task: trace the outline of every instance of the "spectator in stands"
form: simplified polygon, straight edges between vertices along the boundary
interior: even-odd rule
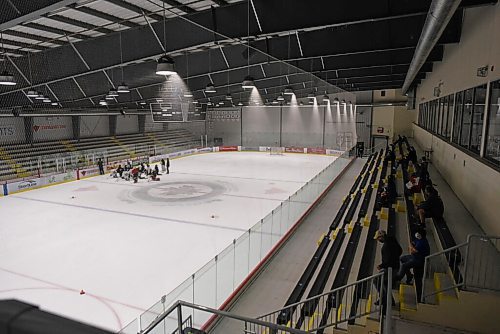
[[[439,219],[443,217],[444,209],[444,205],[436,189],[429,185],[427,185],[424,191],[426,200],[421,203],[417,207],[417,212],[419,217],[420,223],[424,226],[426,218],[435,218]]]
[[[383,187],[380,197],[380,205],[383,207],[388,207],[393,203],[394,203],[397,196],[396,186],[394,178],[394,175],[390,174],[389,176],[388,174],[388,180],[387,184]]]
[[[413,279],[413,275],[410,270],[410,269],[414,268],[414,273],[418,267],[422,272],[425,261],[425,259],[430,253],[430,247],[427,239],[426,238],[426,231],[423,229],[419,229],[415,234],[414,239],[409,247],[409,255],[401,256],[401,266],[397,276],[396,280],[402,280],[406,275],[406,283],[410,285]]]
[[[423,185],[423,184],[420,178],[419,178],[415,173],[410,176],[410,180],[406,185],[406,191],[405,191],[408,196],[410,196],[416,193],[420,193],[422,189]]]
[[[101,158],[99,158],[97,164],[99,169],[99,173],[100,175],[104,175],[104,171],[103,162]]]
[[[423,185],[427,185],[429,183],[430,179],[430,177],[428,171],[428,163],[426,158],[424,157],[423,156],[419,165],[418,163],[417,170],[417,177],[419,177],[423,184]]]
[[[405,160],[407,163],[411,161],[415,167],[416,164],[417,166],[417,160],[418,160],[416,151],[414,147],[412,146],[410,146],[408,154],[405,159]]]
[[[399,269],[400,263],[399,259],[402,253],[402,249],[396,239],[392,236],[388,236],[386,230],[378,230],[375,234],[374,238],[378,241],[383,244],[381,250],[382,258],[382,262],[377,266],[377,270],[381,271],[385,271],[389,268],[392,268],[392,281],[396,277]],[[379,301],[375,302],[375,305],[379,305],[381,298],[382,300],[382,304],[385,309],[385,303],[386,299],[385,297],[387,289],[387,278],[385,278],[383,286],[382,291],[379,291]],[[395,300],[391,297],[393,306],[395,305]]]

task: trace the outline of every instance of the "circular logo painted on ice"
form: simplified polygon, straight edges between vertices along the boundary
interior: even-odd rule
[[[225,188],[219,184],[210,182],[198,181],[186,181],[184,182],[181,181],[177,182],[172,182],[153,185],[135,190],[132,194],[135,198],[142,200],[158,202],[181,202],[192,201],[207,200],[224,193]]]

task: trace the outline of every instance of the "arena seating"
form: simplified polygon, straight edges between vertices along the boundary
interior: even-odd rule
[[[84,165],[86,160],[85,155],[92,152],[105,151],[105,156],[108,162],[139,156],[147,156],[195,145],[199,143],[191,133],[183,129],[179,129],[166,132],[156,132],[140,134],[128,134],[111,137],[85,138],[78,140],[66,140],[43,142],[36,142],[32,144],[15,144],[5,145],[0,152],[0,181],[26,177],[37,174],[39,167],[38,160],[45,173],[55,171],[55,159],[46,159],[50,156],[72,156],[74,161]],[[96,156],[102,156],[102,152]]]
[[[379,227],[378,215],[381,207],[378,203],[388,165],[383,158],[385,154],[381,151],[370,155],[356,179],[335,216],[327,232],[318,240],[318,247],[285,304],[285,307],[345,285],[349,282],[358,278],[371,276],[373,272],[377,242],[373,239],[373,235]],[[354,309],[361,298],[367,298],[368,291],[358,291],[352,296],[338,296],[339,301],[334,298],[329,298],[327,305],[322,308],[322,313],[317,310],[319,301],[314,299],[306,303],[300,308],[286,308],[278,315],[277,323],[295,327],[299,329],[307,329],[313,321],[321,326],[328,320],[329,314],[342,305]],[[358,274],[352,278],[353,272]],[[352,297],[352,301],[345,300]],[[372,191],[377,188],[376,194]]]

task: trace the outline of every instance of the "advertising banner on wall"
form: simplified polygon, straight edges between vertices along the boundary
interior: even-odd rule
[[[64,173],[50,175],[32,179],[19,181],[7,184],[7,193],[11,194],[23,191],[34,189],[41,187],[75,180],[76,179],[75,175],[73,171],[69,171]]]
[[[237,151],[239,150],[239,146],[220,146],[219,149],[220,152],[228,152]]]
[[[307,153],[307,149],[306,148],[298,147],[285,147],[285,152],[288,153]]]
[[[322,148],[307,148],[307,153],[310,154],[320,154],[325,155],[326,153],[326,149]]]
[[[36,141],[45,141],[72,138],[73,135],[72,130],[72,122],[71,117],[67,116],[63,116],[59,117],[33,117],[33,125],[32,129],[33,133],[33,139]]]
[[[20,142],[24,140],[24,123],[22,118],[12,118],[0,118],[0,143],[13,143]]]

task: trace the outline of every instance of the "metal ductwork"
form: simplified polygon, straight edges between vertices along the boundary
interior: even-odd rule
[[[409,90],[410,86],[432,50],[441,36],[449,21],[462,1],[460,0],[433,0],[426,18],[426,20],[411,63],[402,88],[403,93],[405,93]]]

